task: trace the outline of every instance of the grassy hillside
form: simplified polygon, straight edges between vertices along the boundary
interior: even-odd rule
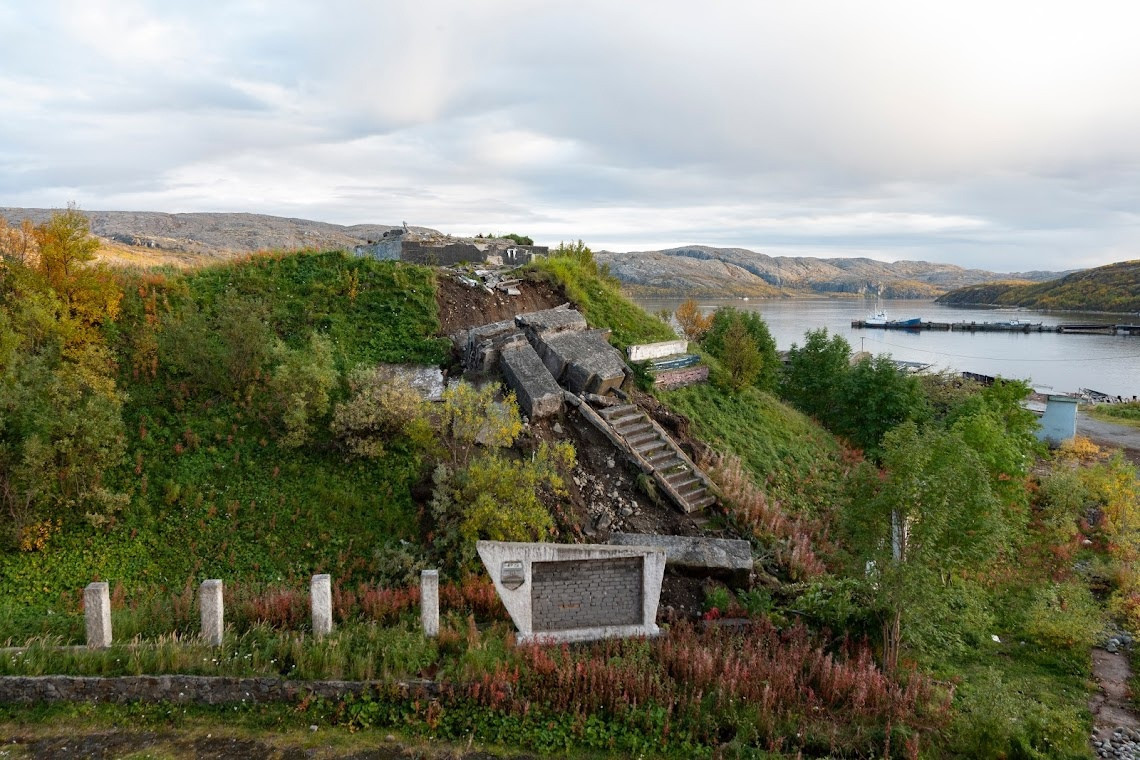
[[[693,420],[695,434],[721,452],[737,455],[770,497],[779,500],[795,513],[814,515],[829,511],[843,503],[846,466],[843,461],[843,449],[834,437],[815,422],[769,394],[754,387],[746,388],[739,392],[728,392],[709,383],[660,393],[662,401]]]
[[[104,475],[108,486],[129,495],[129,505],[107,523],[65,522],[62,532],[49,538],[46,552],[0,552],[0,592],[11,604],[56,607],[90,579],[108,579],[126,585],[178,589],[195,578],[220,577],[277,582],[326,571],[347,579],[382,574],[380,547],[418,536],[410,486],[422,476],[417,455],[397,442],[377,461],[349,460],[330,443],[327,429],[319,429],[313,444],[297,449],[280,447],[276,400],[257,372],[240,384],[227,385],[228,375],[203,366],[186,370],[175,353],[193,355],[199,363],[226,365],[216,334],[236,325],[245,328],[249,351],[262,349],[247,332],[265,328],[260,338],[300,349],[313,332],[329,338],[337,366],[345,370],[363,362],[443,362],[450,344],[438,338],[432,272],[426,268],[347,257],[340,253],[304,253],[286,256],[259,256],[195,271],[121,275],[124,294],[119,317],[104,328],[117,359],[119,385],[125,396],[126,457],[122,465]],[[194,323],[206,329],[195,337]],[[175,334],[193,340],[173,341]]]
[[[978,285],[956,290],[937,298],[938,302],[947,304],[1016,306],[1044,309],[1131,313],[1140,312],[1140,260],[1133,260],[1077,272],[1056,280],[1037,284],[1013,282]]]

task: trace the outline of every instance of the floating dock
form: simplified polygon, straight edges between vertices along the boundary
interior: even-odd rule
[[[1044,325],[1040,323],[990,322],[940,322],[922,321],[918,323],[889,322],[885,323],[871,322],[864,320],[853,320],[850,327],[857,329],[921,330],[963,332],[1000,332],[1085,334],[1108,335],[1124,334],[1129,335],[1140,335],[1140,325],[1130,324],[1070,324]]]

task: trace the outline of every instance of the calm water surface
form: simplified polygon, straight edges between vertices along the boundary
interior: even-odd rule
[[[874,301],[818,298],[778,300],[697,299],[706,313],[723,304],[758,312],[764,317],[781,351],[796,343],[802,344],[805,331],[826,326],[829,333],[841,335],[857,350],[891,354],[896,359],[929,363],[939,368],[1028,380],[1037,390],[1065,392],[1086,388],[1120,396],[1140,395],[1140,336],[1082,335],[1046,333],[980,333],[859,329],[851,328],[851,320],[866,319],[874,309]],[[1048,324],[1071,323],[1140,323],[1140,316],[1084,314],[1004,309],[973,309],[936,304],[930,301],[885,301],[890,319],[918,318],[938,322],[1019,320]],[[673,310],[685,299],[637,299],[639,304],[652,313],[666,309]]]

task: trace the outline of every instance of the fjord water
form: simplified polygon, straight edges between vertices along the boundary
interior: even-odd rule
[[[891,354],[894,359],[928,363],[937,368],[1028,380],[1038,390],[1061,393],[1087,388],[1116,396],[1140,395],[1140,336],[1039,333],[984,333],[866,329],[851,328],[851,321],[867,318],[875,308],[873,300],[855,299],[697,299],[705,313],[723,305],[760,313],[767,323],[780,351],[804,342],[804,332],[826,326],[830,334],[841,334],[855,350]],[[1020,309],[974,309],[910,300],[884,302],[890,319],[920,318],[937,322],[994,322],[1015,319],[1046,324],[1096,323],[1137,324],[1140,316],[1132,315],[1036,311]],[[640,298],[637,303],[652,313],[675,309],[684,298]]]

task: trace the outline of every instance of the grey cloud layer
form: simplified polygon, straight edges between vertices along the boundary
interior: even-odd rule
[[[1060,268],[1138,257],[1140,196],[1140,52],[1130,38],[1140,17],[1129,3],[1002,3],[917,4],[912,2],[538,3],[521,0],[487,2],[249,2],[188,4],[173,12],[156,0],[23,3],[0,0],[0,26],[22,30],[0,55],[0,195],[2,205],[61,205],[71,199],[88,208],[258,211],[349,222],[406,220],[458,232],[516,229],[551,241],[581,237],[599,247],[640,249],[692,242],[747,246],[771,252],[929,259],[1000,269]]]

